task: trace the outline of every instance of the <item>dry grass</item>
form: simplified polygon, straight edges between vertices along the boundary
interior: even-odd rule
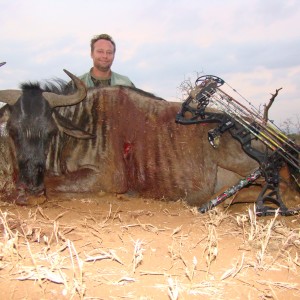
[[[36,282],[42,294],[49,293],[49,285],[61,286],[60,291],[62,296],[75,299],[94,299],[93,291],[99,286],[130,287],[123,298],[135,298],[142,285],[151,287],[166,298],[173,299],[202,296],[206,299],[226,299],[228,291],[241,288],[263,299],[271,298],[280,299],[279,293],[284,291],[297,296],[300,292],[299,282],[288,282],[288,280],[276,280],[268,278],[269,271],[292,273],[297,278],[300,266],[299,255],[300,239],[299,218],[294,218],[295,226],[288,226],[283,218],[277,215],[269,218],[257,218],[253,209],[249,208],[247,213],[235,215],[228,210],[215,209],[204,215],[196,214],[194,210],[183,205],[180,212],[176,213],[169,208],[153,210],[149,204],[148,210],[134,210],[124,211],[110,203],[107,211],[101,211],[102,218],[89,211],[76,211],[81,217],[75,222],[70,222],[67,217],[74,212],[74,208],[61,209],[54,215],[44,208],[26,209],[27,215],[19,215],[12,205],[0,210],[1,237],[0,242],[0,275],[13,281],[28,282]],[[145,293],[142,299],[156,299]],[[154,220],[158,216],[164,223]],[[227,256],[226,251],[233,256]]]

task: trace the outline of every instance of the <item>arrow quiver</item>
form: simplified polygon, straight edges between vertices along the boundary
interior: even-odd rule
[[[263,175],[265,183],[256,201],[256,213],[260,216],[273,215],[278,208],[281,215],[291,215],[298,213],[299,209],[290,210],[286,207],[281,198],[279,187],[280,179],[279,173],[282,166],[286,163],[296,174],[300,174],[299,151],[299,147],[291,140],[278,128],[274,125],[263,119],[259,111],[252,107],[250,108],[234,99],[219,88],[225,83],[221,78],[210,75],[200,76],[196,81],[195,87],[191,92],[187,99],[183,102],[181,109],[176,116],[176,122],[185,125],[203,123],[216,123],[219,125],[208,132],[208,140],[213,148],[218,148],[220,137],[224,132],[229,131],[232,137],[239,141],[245,153],[258,162],[260,167],[251,174],[215,198],[211,200],[198,209],[203,213],[216,206],[234,194],[241,189],[255,182],[256,179]],[[260,140],[265,146],[265,150],[255,148],[252,143],[253,140]],[[265,205],[268,203],[274,204],[271,206]]]

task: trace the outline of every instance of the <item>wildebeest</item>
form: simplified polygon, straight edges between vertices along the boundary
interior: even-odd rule
[[[66,95],[60,95],[42,89],[38,83],[29,83],[21,85],[21,90],[4,90],[0,91],[0,101],[8,104],[0,109],[0,124],[7,122],[6,129],[9,136],[12,140],[18,169],[18,175],[16,181],[16,186],[18,191],[17,200],[19,203],[26,202],[26,193],[37,195],[44,195],[44,176],[46,168],[46,159],[52,137],[60,130],[77,138],[91,138],[92,136],[86,132],[82,132],[73,126],[70,121],[60,116],[54,108],[58,106],[73,105],[85,98],[86,94],[86,90],[85,86],[79,79],[69,72],[65,70],[76,86],[77,90],[74,94]]]
[[[208,130],[213,128],[214,124],[185,126],[175,123],[175,117],[181,106],[181,102],[169,102],[135,88],[117,86],[91,90],[87,92],[87,98],[75,105],[56,108],[54,115],[63,117],[70,121],[85,132],[92,134],[96,138],[82,139],[57,133],[52,137],[47,158],[47,167],[46,188],[64,192],[93,192],[102,191],[107,192],[136,194],[143,197],[174,200],[183,199],[193,205],[201,205],[223,186],[235,184],[240,177],[247,175],[258,166],[256,161],[246,155],[243,151],[239,143],[226,133],[221,138],[221,146],[217,149],[213,149],[207,141]],[[31,188],[34,188],[35,182],[31,181]],[[19,164],[19,168],[23,168],[23,164]]]
[[[235,184],[241,176],[245,176],[258,167],[258,163],[244,153],[239,142],[235,141],[228,133],[221,137],[221,146],[217,149],[213,149],[207,141],[208,132],[216,124],[207,124],[203,126],[198,124],[185,126],[175,123],[175,117],[181,106],[181,102],[169,102],[138,89],[119,86],[90,90],[86,99],[75,106],[59,108],[60,113],[84,130],[94,134],[97,139],[82,140],[60,135],[53,140],[48,157],[48,170],[58,176],[52,188],[62,191],[80,192],[85,191],[101,191],[119,193],[135,193],[143,197],[176,200],[181,198],[193,205],[199,205],[205,202],[222,187]]]
[[[174,199],[185,198],[189,203],[198,204],[209,198],[221,185],[237,181],[237,174],[246,175],[257,166],[256,162],[243,153],[238,142],[226,135],[222,139],[222,147],[217,150],[213,150],[207,141],[207,132],[213,125],[202,126],[196,125],[186,126],[175,124],[175,116],[182,105],[178,102],[170,102],[160,99],[136,89],[124,87],[111,87],[89,91],[87,98],[76,106],[59,109],[60,113],[69,118],[81,128],[96,135],[97,139],[81,140],[59,135],[52,142],[48,158],[48,170],[59,176],[60,180],[55,182],[54,186],[56,190],[77,192],[88,191],[101,191],[120,193],[132,192],[144,197]],[[219,182],[221,178],[226,172],[227,182]]]

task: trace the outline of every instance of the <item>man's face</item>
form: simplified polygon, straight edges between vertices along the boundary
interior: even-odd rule
[[[101,71],[105,72],[109,70],[113,62],[115,53],[114,52],[114,48],[113,44],[109,41],[107,40],[101,39],[96,42],[95,42],[93,51],[91,54],[91,58],[93,59],[94,67]]]

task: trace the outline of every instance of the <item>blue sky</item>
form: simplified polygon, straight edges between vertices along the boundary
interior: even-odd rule
[[[59,78],[68,79],[62,69],[67,69],[78,76],[90,69],[91,63],[89,42],[95,34],[107,33],[113,36],[118,46],[113,70],[128,77],[140,88],[169,100],[178,100],[181,96],[178,87],[183,80],[190,78],[194,81],[197,75],[211,74],[222,78],[257,107],[267,103],[276,89],[282,88],[270,111],[270,117],[279,125],[287,119],[300,118],[300,0],[294,0],[222,0],[203,1],[199,0],[126,0],[112,0],[108,1],[96,0],[28,0],[24,1],[0,0],[0,34],[1,40],[0,61],[7,61],[6,65],[1,68],[0,89],[17,88],[21,82]],[[236,97],[235,92],[228,90],[231,96]]]

